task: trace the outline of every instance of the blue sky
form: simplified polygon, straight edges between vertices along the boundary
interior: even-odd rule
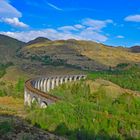
[[[89,40],[100,42],[105,44],[117,46],[121,45],[126,47],[136,45],[140,45],[140,0],[0,0],[0,33],[13,37],[26,42],[39,36],[47,37],[53,40],[60,39],[68,39],[72,38],[76,39]]]

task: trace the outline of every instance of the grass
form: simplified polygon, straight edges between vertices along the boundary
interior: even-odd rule
[[[140,61],[140,53],[134,53],[130,52],[127,48],[119,47],[110,47],[99,43],[83,41],[78,41],[77,48],[81,53],[82,54],[96,61],[108,66],[113,66],[113,67],[120,63],[139,63]]]
[[[7,84],[6,82],[2,82],[1,80],[0,84],[0,97],[9,96],[11,96],[17,98],[23,98],[24,89],[24,85],[25,81],[24,79],[20,78],[17,82],[13,84],[14,83],[9,83]]]
[[[71,84],[63,85],[57,88],[52,93],[60,97],[65,100],[50,106],[46,109],[32,108],[29,112],[29,114],[27,118],[32,124],[44,129],[66,137],[71,140],[83,140],[102,139],[100,140],[109,139],[138,139],[140,136],[140,123],[139,118],[140,114],[139,110],[140,106],[140,98],[134,97],[130,95],[124,93],[119,95],[115,98],[110,97],[102,88],[99,88],[98,91],[94,92],[90,89],[90,86],[84,82],[78,82]]]
[[[131,67],[130,69],[124,70],[115,70],[109,71],[97,72],[93,72],[88,75],[88,79],[93,79],[91,80],[101,78],[107,80],[108,80],[122,87],[123,88],[132,89],[130,90],[140,91],[140,68],[136,66]]]
[[[27,120],[31,122],[34,125],[39,127],[43,129],[54,133],[58,135],[64,136],[71,140],[86,140],[101,139],[99,140],[110,139],[122,140],[125,139],[132,139],[138,140],[140,136],[140,119],[139,121],[140,114],[139,110],[140,106],[140,98],[124,93],[123,94],[117,93],[114,97],[109,93],[114,94],[114,92],[111,93],[110,90],[105,90],[104,86],[109,85],[104,81],[102,82],[104,83],[95,90],[88,82],[95,82],[92,80],[100,78],[104,79],[109,80],[125,88],[129,88],[135,90],[139,90],[140,69],[138,67],[134,67],[127,70],[123,70],[98,72],[91,73],[88,75],[89,81],[84,81],[67,84],[64,84],[52,91],[53,94],[62,98],[63,100],[53,105],[49,106],[45,109],[41,109],[35,106],[34,106],[25,113],[28,113]],[[0,99],[0,114],[24,115],[23,96],[24,79],[18,78],[17,82],[13,85],[14,84],[10,84],[7,91],[7,86],[4,82],[0,82]],[[1,124],[0,133],[10,132],[12,130],[10,122],[4,122]]]
[[[46,46],[50,51],[50,52],[52,51],[51,46],[57,46],[59,49],[59,46],[69,46],[69,48],[76,49],[76,51],[79,51],[81,55],[87,56],[89,58],[107,66],[111,66],[113,67],[120,63],[139,63],[140,61],[140,53],[133,53],[126,48],[120,47],[110,47],[99,43],[88,41],[72,41],[74,42],[66,41],[51,41],[49,42],[41,43],[37,43],[32,45],[26,46],[27,47],[23,48],[23,51],[27,50],[29,51],[33,51],[30,53],[34,53],[37,54],[38,50],[44,51],[46,50]],[[56,52],[56,48],[54,52],[55,54]],[[45,47],[45,48],[43,47],[44,45]]]
[[[8,121],[4,121],[0,122],[0,135],[4,135],[10,133],[8,132],[12,132],[13,128],[12,125],[12,121],[10,120]]]
[[[12,65],[13,65],[12,63],[8,63],[6,64],[0,64],[0,78],[2,78],[0,81],[0,97],[8,96],[19,97],[23,97],[24,86],[25,80],[24,78],[21,78],[21,75],[15,83],[12,81],[11,83],[9,79],[9,81],[7,81],[3,78],[7,77],[5,76],[7,73],[7,68]],[[16,73],[12,74],[14,73],[10,73],[12,76]],[[9,72],[8,73],[9,75]]]
[[[10,62],[6,64],[0,64],[0,78],[4,76],[6,73],[6,68],[7,68],[12,65],[14,65]]]
[[[23,111],[24,113],[24,108],[23,101],[24,103],[23,99],[15,98],[6,96],[4,97],[0,97],[0,114],[4,114],[13,115],[18,114],[18,115],[22,114]]]
[[[21,78],[19,78],[14,84],[14,82],[12,83],[5,81],[3,78],[7,73],[6,69],[13,64],[9,63],[5,64],[7,65],[1,64],[0,65],[0,69],[1,75],[0,75],[2,79],[0,82],[0,114],[21,114],[19,113],[24,112],[23,109],[24,111],[23,101],[24,85],[25,80]],[[13,76],[15,74],[11,73],[9,73]]]
[[[11,96],[15,98],[23,98],[24,88],[24,84],[27,78],[31,77],[30,76],[21,71],[15,66],[10,66],[13,64],[11,63],[6,63],[8,64],[3,65],[5,64],[0,64],[0,75],[1,73],[0,78],[0,97],[9,96]]]

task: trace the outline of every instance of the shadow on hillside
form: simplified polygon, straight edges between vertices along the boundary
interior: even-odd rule
[[[65,140],[64,136],[65,137],[69,140],[119,140],[120,138],[114,135],[115,136],[109,136],[109,134],[103,130],[100,130],[98,134],[95,134],[95,132],[85,130],[85,129],[81,127],[80,129],[71,130],[67,127],[65,123],[63,123],[59,124],[53,133],[56,135],[53,135],[46,130],[46,132],[40,129],[40,125],[38,124],[34,125],[36,126],[34,128],[29,122],[31,121],[25,121],[19,117],[14,116],[10,115],[1,115],[0,113],[0,139],[3,140],[9,140],[14,137],[19,136],[23,138],[26,138],[30,140],[35,140],[38,138],[42,138],[42,140],[47,140],[54,139],[61,140]],[[126,135],[124,136],[126,140],[134,140],[134,138],[130,138],[130,137]],[[47,139],[46,139],[46,135],[47,135]],[[9,134],[10,131],[10,136]],[[60,137],[61,136],[63,137]]]
[[[2,116],[0,113],[0,140],[65,140],[64,138],[60,137],[57,136],[46,131],[44,131],[38,128],[31,125],[26,121],[19,117],[12,115],[3,114]]]
[[[72,130],[69,130],[65,124],[63,123],[59,125],[58,126],[55,130],[54,133],[58,135],[64,136],[71,140],[76,140],[74,139],[79,140],[118,140],[119,138],[115,136],[110,137],[104,130],[99,130],[101,131],[97,134],[96,134],[93,132],[88,131],[88,133],[84,128]]]

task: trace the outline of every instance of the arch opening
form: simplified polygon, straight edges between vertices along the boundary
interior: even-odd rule
[[[36,97],[33,97],[31,101],[31,106],[34,107],[35,107],[39,105],[38,100]]]
[[[44,101],[42,101],[40,105],[42,109],[43,108],[47,108],[48,104]]]

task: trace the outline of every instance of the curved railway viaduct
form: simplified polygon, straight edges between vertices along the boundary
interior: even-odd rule
[[[64,83],[75,81],[83,79],[86,79],[86,75],[59,75],[57,76],[41,77],[36,78],[32,79],[29,80],[25,82],[24,100],[24,104],[28,106],[32,106],[31,105],[35,100],[38,103],[41,108],[45,108],[49,105],[54,103],[60,100],[62,100],[61,99],[57,97],[52,95],[49,91],[60,85]]]

